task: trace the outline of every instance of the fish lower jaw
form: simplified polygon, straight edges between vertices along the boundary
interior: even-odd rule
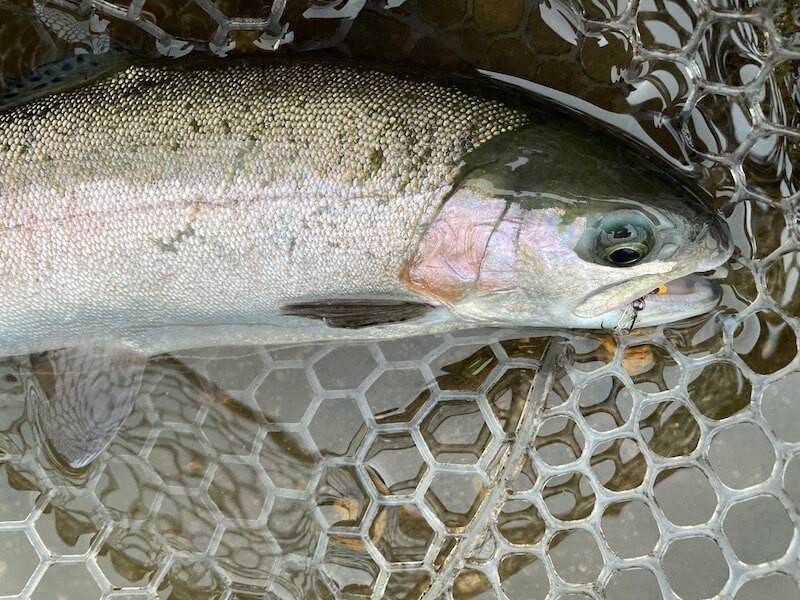
[[[652,326],[677,321],[707,313],[717,307],[721,298],[721,290],[717,284],[699,275],[691,274],[667,282],[656,287],[645,286],[643,290],[633,294],[624,301],[616,304],[598,314],[591,311],[581,311],[592,299],[597,300],[599,294],[609,293],[614,286],[610,286],[584,299],[574,312],[577,317],[592,320],[599,320],[604,328],[613,327],[635,301],[642,299],[641,308],[636,311],[636,324],[643,326]],[[594,302],[589,306],[596,306],[600,303]]]
[[[572,312],[577,318],[582,319],[594,320],[602,317],[622,310],[636,300],[649,294],[659,284],[653,285],[645,285],[635,292],[630,294],[626,294],[621,301],[614,298],[616,291],[628,282],[623,282],[602,287],[598,290],[582,298],[574,308]]]

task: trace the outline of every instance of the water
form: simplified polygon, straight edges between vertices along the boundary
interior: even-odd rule
[[[459,71],[477,67],[555,89],[550,95],[615,126],[680,170],[728,217],[736,244],[735,257],[715,274],[725,291],[721,310],[709,317],[630,336],[560,332],[483,331],[383,343],[207,350],[151,361],[138,394],[126,400],[129,417],[102,406],[86,424],[113,440],[106,449],[84,448],[85,467],[65,468],[64,431],[55,426],[47,381],[28,360],[8,360],[0,374],[0,446],[6,456],[0,486],[0,597],[65,598],[260,598],[264,597],[511,598],[799,598],[800,451],[798,253],[800,218],[797,171],[800,40],[797,5],[775,2],[539,2],[477,0],[313,3],[277,3],[269,10],[243,3],[195,3],[182,12],[150,0],[121,8],[97,0],[94,17],[69,3],[38,8],[43,28],[17,5],[0,4],[0,67],[4,76],[18,75],[72,47],[103,49],[112,40],[152,53],[225,52],[334,48],[353,56],[399,60]]]

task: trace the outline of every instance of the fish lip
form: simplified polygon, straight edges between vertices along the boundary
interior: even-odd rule
[[[584,318],[595,317],[621,310],[639,298],[645,298],[647,308],[641,313],[640,321],[651,321],[651,316],[656,319],[659,315],[674,314],[677,319],[706,313],[718,305],[722,296],[721,288],[714,282],[701,275],[695,274],[689,274],[682,277],[670,280],[662,284],[667,287],[667,292],[660,294],[652,294],[653,286],[649,285],[643,288],[641,292],[632,295],[626,300],[608,308],[602,312],[588,311],[580,311],[581,307],[586,305],[591,299],[604,292],[621,285],[620,283],[608,285],[583,298],[573,311],[576,315]]]
[[[632,278],[621,282],[617,282],[603,286],[588,294],[580,299],[573,309],[573,313],[577,316],[583,318],[595,318],[621,309],[637,299],[646,295],[654,289],[659,284],[643,286],[640,293],[634,294],[625,300],[614,305],[609,306],[601,310],[586,308],[591,300],[603,294],[608,291],[629,283],[636,278]]]

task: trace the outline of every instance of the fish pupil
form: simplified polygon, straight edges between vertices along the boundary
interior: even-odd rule
[[[641,258],[641,254],[636,249],[628,247],[621,247],[609,253],[608,258],[612,263],[619,265],[629,265],[635,263]]]

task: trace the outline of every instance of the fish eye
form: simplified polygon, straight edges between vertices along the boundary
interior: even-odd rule
[[[594,254],[602,262],[610,266],[619,267],[628,267],[637,264],[647,256],[653,247],[655,237],[653,224],[639,212],[627,211],[617,211],[606,216],[597,227],[594,248]]]

